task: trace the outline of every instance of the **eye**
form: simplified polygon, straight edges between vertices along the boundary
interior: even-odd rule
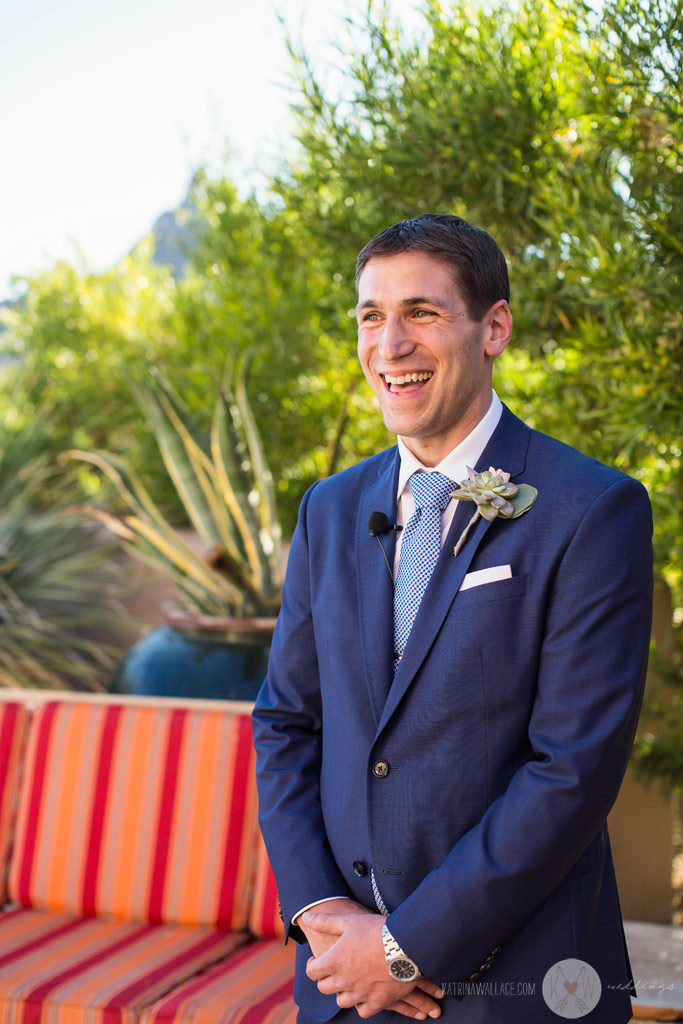
[[[413,316],[419,318],[432,317],[437,315],[435,311],[430,309],[422,308],[418,308],[413,311]]]
[[[362,323],[363,322],[370,321],[375,321],[380,319],[380,315],[375,311],[368,311],[363,313],[360,319]]]

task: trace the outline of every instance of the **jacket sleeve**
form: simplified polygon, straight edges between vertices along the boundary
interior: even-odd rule
[[[280,613],[273,638],[267,677],[258,696],[252,717],[257,760],[257,782],[259,798],[259,820],[278,888],[286,934],[300,941],[304,935],[290,920],[302,907],[321,899],[334,896],[353,896],[339,870],[329,847],[322,817],[320,795],[322,720],[319,674],[311,607],[308,532],[309,503],[312,487],[304,497],[290,551]]]
[[[389,916],[387,925],[401,947],[431,979],[466,978],[498,945],[505,944],[564,877],[600,829],[616,797],[629,758],[641,702],[649,647],[652,587],[651,513],[643,486],[624,477],[603,491],[586,511],[564,551],[548,606],[538,669],[536,694],[529,722],[529,737],[534,757],[517,769],[505,791],[492,803],[477,824],[459,839],[448,855]]]

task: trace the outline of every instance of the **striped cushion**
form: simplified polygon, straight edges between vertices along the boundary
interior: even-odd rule
[[[284,932],[275,880],[267,855],[265,845],[259,832],[257,840],[257,851],[255,861],[255,870],[254,889],[249,919],[249,929],[256,938],[284,938]]]
[[[228,955],[244,941],[245,935],[212,928],[188,928],[177,926],[142,925],[50,914],[37,911],[17,910],[0,915],[0,1024],[137,1024],[141,1008],[160,998],[174,985],[179,984]]]
[[[36,711],[29,738],[26,774],[10,876],[10,895],[19,906],[86,915],[99,915],[137,922],[220,925],[238,930],[246,925],[249,903],[250,862],[256,827],[253,752],[249,717],[216,710],[164,708],[159,706],[53,702]]]
[[[0,905],[7,900],[7,881],[18,800],[20,776],[22,771],[26,737],[31,714],[21,703],[8,701],[0,703]]]
[[[292,1000],[295,944],[291,943],[286,947],[278,940],[261,940],[238,952],[226,962],[218,965],[200,977],[184,984],[145,1011],[140,1024],[241,1024],[295,1024],[297,1009]]]

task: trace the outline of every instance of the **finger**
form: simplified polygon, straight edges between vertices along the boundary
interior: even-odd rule
[[[343,915],[319,913],[315,913],[311,911],[306,911],[299,917],[299,923],[303,926],[312,928],[320,932],[336,935],[342,934],[344,922],[343,918],[350,915]]]
[[[355,998],[353,994],[349,992],[341,992],[337,994],[336,1001],[338,1006],[342,1009],[348,1009],[356,1006]]]
[[[439,1007],[435,1007],[429,1014],[404,1000],[400,1000],[388,1007],[388,1010],[399,1013],[407,1017],[418,1020],[434,1019],[440,1015],[441,1011]]]
[[[335,981],[330,977],[328,976],[317,982],[317,987],[320,992],[325,995],[334,995],[338,994],[340,987],[340,983]],[[355,1000],[349,1004],[350,1005],[355,1005]]]
[[[314,958],[319,958],[331,948],[338,939],[336,936],[323,936],[312,931],[306,934],[306,937],[311,949]]]
[[[408,993],[401,1000],[430,1016],[435,1010],[440,1012],[441,1008],[437,1002],[419,988],[415,987]]]
[[[427,978],[421,976],[416,983],[416,987],[420,989],[429,995],[437,999],[442,999],[445,994],[443,990]]]
[[[320,965],[320,958],[312,957],[307,961],[306,968],[306,975],[312,980],[317,982],[329,976],[329,970],[323,966],[322,968]]]

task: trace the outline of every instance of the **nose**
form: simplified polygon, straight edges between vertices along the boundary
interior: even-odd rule
[[[387,361],[395,360],[410,353],[414,347],[414,343],[411,337],[409,326],[401,316],[388,316],[382,330],[378,348],[380,357]]]

